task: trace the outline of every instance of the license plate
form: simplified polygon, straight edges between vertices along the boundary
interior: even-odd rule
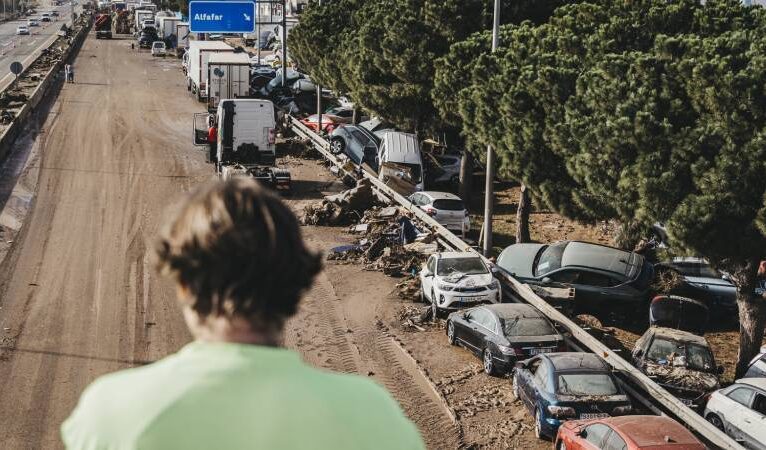
[[[584,414],[580,414],[580,419],[597,419],[609,417],[609,414],[603,413],[582,413]]]
[[[551,348],[532,348],[528,351],[530,355],[536,355],[544,353],[551,353],[553,349]]]

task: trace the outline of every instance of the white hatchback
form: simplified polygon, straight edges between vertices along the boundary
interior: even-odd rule
[[[490,303],[500,303],[502,299],[502,293],[500,283],[494,278],[490,269],[477,254],[469,252],[445,252],[431,255],[420,272],[421,290],[421,300],[425,303],[430,303],[433,317],[436,318],[441,312]]]
[[[470,219],[469,214],[462,200],[456,195],[449,193],[430,191],[425,191],[412,194],[409,198],[413,205],[418,207],[431,216],[440,224],[449,230],[455,232],[464,236],[470,229]]]
[[[17,27],[16,34],[19,35],[29,35],[30,33],[28,27],[24,25],[20,25]]]
[[[164,42],[162,41],[156,41],[152,43],[151,51],[151,55],[154,56],[165,56],[166,52],[166,46]]]
[[[745,447],[751,449],[766,449],[766,378],[744,378],[737,381],[732,385],[714,392],[710,397],[705,408],[704,417],[710,422]]]

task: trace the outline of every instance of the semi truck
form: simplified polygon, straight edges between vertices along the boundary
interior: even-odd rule
[[[291,178],[289,170],[276,167],[276,109],[271,101],[258,99],[222,99],[213,114],[199,113],[194,114],[194,146],[208,146],[208,160],[215,164],[215,173],[224,180],[238,176],[252,177],[266,185],[279,190],[290,190]],[[208,142],[208,130],[211,125],[217,128],[217,140],[213,143]]]
[[[95,16],[94,27],[96,31],[96,38],[99,39],[103,38],[110,39],[112,38],[112,27],[111,29],[112,21],[111,14],[107,13],[100,13]]]
[[[130,16],[127,10],[123,9],[115,12],[113,18],[115,26],[114,27],[114,32],[117,34],[130,34],[130,26],[129,22]]]
[[[207,98],[208,110],[212,112],[217,109],[218,104],[221,99],[229,99],[244,98],[249,96],[250,84],[250,57],[245,53],[222,52],[210,55],[208,63],[208,75]]]
[[[180,23],[182,19],[175,17],[161,16],[156,18],[158,35],[160,39],[171,42],[174,47],[177,41],[176,32],[176,24]]]
[[[142,29],[142,25],[145,20],[154,20],[154,12],[150,10],[146,9],[136,9],[134,12],[135,16],[135,20],[134,24],[136,28],[135,32],[136,31],[140,31]]]
[[[215,53],[230,52],[235,51],[232,47],[221,41],[190,41],[188,52],[187,88],[200,102],[206,99],[207,93],[208,69],[208,63],[210,56]]]

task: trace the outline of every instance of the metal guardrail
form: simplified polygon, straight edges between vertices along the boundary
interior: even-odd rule
[[[662,408],[650,408],[655,412],[663,410],[688,427],[710,446],[714,448],[737,450],[743,449],[740,445],[687,406],[632,365],[540,297],[527,285],[520,282],[503,269],[495,265],[498,270],[495,274],[502,277],[503,281],[514,290],[519,299],[534,306],[550,319],[565,328],[583,347],[598,355],[623,377],[636,387],[629,387],[633,392],[637,388],[643,391]],[[390,188],[377,178],[362,170],[362,176],[370,181],[379,195],[404,207],[439,236],[439,240],[447,247],[455,250],[475,252],[483,258],[483,256],[457,236],[438,223],[430,216],[415,206],[407,199]],[[343,169],[343,162],[332,153],[328,141],[314,132],[292,116],[287,116],[288,124],[297,135],[311,141],[315,148],[329,161],[347,174],[351,175]]]

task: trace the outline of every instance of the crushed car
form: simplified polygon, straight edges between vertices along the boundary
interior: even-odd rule
[[[707,395],[720,387],[719,376],[723,371],[723,367],[716,365],[714,357],[709,345],[705,338],[692,333],[671,328],[652,326],[637,340],[632,353],[633,364],[642,372],[674,395],[691,408],[699,411],[703,408]]]

